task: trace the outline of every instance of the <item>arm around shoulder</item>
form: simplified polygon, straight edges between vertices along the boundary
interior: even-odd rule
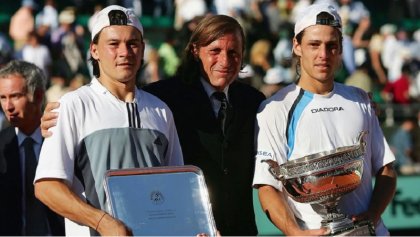
[[[42,117],[41,120],[41,126],[40,124],[42,136],[45,138],[50,137],[52,134],[48,129],[56,125],[57,123],[58,114],[57,112],[53,112],[53,110],[58,108],[60,104],[59,102],[49,102],[46,106]]]

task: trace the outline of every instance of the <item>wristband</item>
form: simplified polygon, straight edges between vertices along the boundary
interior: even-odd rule
[[[95,229],[96,232],[98,228],[101,221],[104,217],[106,215],[107,215],[106,211],[101,217],[99,220]]]

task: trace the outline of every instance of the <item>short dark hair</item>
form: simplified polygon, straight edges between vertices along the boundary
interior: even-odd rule
[[[92,57],[92,54],[89,59],[92,65],[92,74],[97,78],[101,77],[100,76],[100,72],[99,68],[98,61]],[[98,44],[99,39],[101,31],[97,34],[96,34],[92,41],[92,44]]]

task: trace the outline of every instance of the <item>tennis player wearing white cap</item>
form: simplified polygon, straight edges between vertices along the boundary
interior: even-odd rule
[[[295,25],[293,44],[293,53],[297,63],[298,79],[295,83],[284,88],[262,103],[257,118],[257,145],[256,164],[253,185],[258,189],[260,202],[264,211],[273,223],[286,235],[328,235],[331,230],[321,226],[322,217],[319,213],[320,205],[314,204],[298,203],[286,195],[280,182],[269,173],[269,165],[262,160],[272,160],[280,164],[309,155],[355,144],[361,131],[367,131],[363,173],[361,183],[357,189],[343,197],[339,202],[339,210],[355,221],[368,220],[372,221],[377,235],[390,235],[381,219],[381,215],[393,197],[396,186],[396,175],[392,164],[395,159],[384,137],[367,93],[359,89],[334,82],[334,72],[341,66],[342,43],[341,21],[340,17],[332,6],[321,4],[314,4],[305,9],[299,17]],[[373,186],[372,177],[376,178]]]
[[[110,169],[116,169],[172,165],[183,165],[182,154],[172,114],[166,104],[154,96],[135,87],[136,75],[141,66],[144,52],[143,29],[138,19],[131,10],[114,5],[105,8],[94,16],[90,51],[95,76],[89,84],[63,96],[60,100],[60,106],[56,112],[60,113],[55,127],[51,128],[52,135],[45,139],[41,152],[35,180],[35,193],[40,200],[54,211],[66,218],[66,236],[99,235],[106,236],[116,235],[123,236],[132,234],[130,229],[123,223],[107,214],[107,208],[103,182],[105,172]]]

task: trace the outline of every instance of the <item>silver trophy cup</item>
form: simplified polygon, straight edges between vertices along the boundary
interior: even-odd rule
[[[358,138],[358,144],[352,145],[314,154],[288,161],[280,165],[276,162],[272,160],[262,160],[270,165],[269,171],[272,175],[281,182],[288,195],[294,200],[301,203],[317,204],[321,205],[322,209],[319,213],[323,218],[322,226],[331,229],[331,235],[375,235],[373,224],[370,221],[354,222],[344,214],[340,213],[337,208],[339,201],[341,197],[357,188],[361,182],[363,171],[363,160],[365,152],[365,146],[364,137],[368,132],[361,132]]]

